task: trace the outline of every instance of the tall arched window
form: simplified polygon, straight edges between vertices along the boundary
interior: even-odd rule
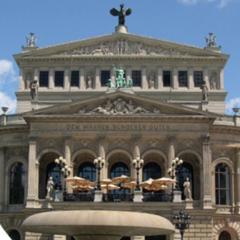
[[[56,189],[60,189],[61,187],[61,170],[59,165],[53,162],[47,165],[46,174],[46,185],[50,176],[52,177],[55,185],[54,188]]]
[[[230,205],[231,201],[231,195],[230,197],[231,190],[230,192],[231,187],[230,178],[230,171],[229,167],[225,164],[223,163],[221,163],[217,165],[215,169],[215,182],[216,200],[216,204],[219,205]]]
[[[123,175],[129,176],[130,174],[129,175],[129,170],[128,166],[125,163],[121,162],[117,162],[119,163],[115,163],[111,168],[110,175],[111,178],[117,177]]]
[[[144,181],[150,178],[155,179],[160,178],[161,176],[161,168],[157,163],[153,162],[150,162],[145,165],[144,164],[143,171],[143,179]]]
[[[177,168],[177,179],[179,187],[182,193],[182,197],[184,200],[184,194],[183,196],[184,189],[183,185],[187,178],[189,178],[190,184],[191,182],[192,197],[194,197],[194,183],[193,178],[194,180],[193,172],[193,168],[191,164],[185,162]]]
[[[78,175],[83,178],[87,179],[91,181],[96,181],[96,169],[94,164],[90,162],[86,162],[82,164],[79,167],[78,171]]]
[[[230,234],[226,231],[225,231],[221,232],[221,233],[219,237],[219,240],[231,240],[232,239]]]
[[[13,240],[21,240],[21,236],[19,232],[16,230],[12,230],[8,231],[8,233],[9,237]]]
[[[24,202],[24,195],[25,189],[24,191],[25,181],[25,172],[23,164],[19,162],[15,163],[14,163],[10,169],[10,175],[9,202],[11,204],[23,204]]]

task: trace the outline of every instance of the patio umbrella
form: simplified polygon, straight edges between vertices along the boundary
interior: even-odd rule
[[[130,181],[132,182],[128,182],[124,183],[122,187],[128,189],[130,189],[132,191],[135,189],[136,185],[136,181]]]
[[[116,177],[112,179],[112,181],[114,184],[125,183],[129,181],[131,179],[129,177],[125,175],[121,175],[121,176]]]
[[[94,186],[94,183],[84,178],[79,177],[77,176],[73,176],[75,177],[70,177],[66,179],[66,182],[70,183],[72,185],[87,185]]]
[[[147,179],[149,180],[144,181],[141,183],[140,184],[141,187],[145,189],[147,188],[145,187],[150,187],[152,185],[153,179],[151,178]]]
[[[117,190],[121,188],[113,184],[101,184],[101,189],[106,189],[107,193],[109,190]]]
[[[2,227],[0,224],[0,239],[3,240],[11,240],[11,238],[9,236]]]
[[[104,179],[102,179],[101,182],[103,184],[111,184],[112,183],[112,179],[106,178]]]
[[[162,178],[155,179],[153,180],[153,184],[157,184],[164,185],[173,184],[177,181],[174,179],[166,177],[162,177]]]
[[[72,186],[73,190],[80,191],[89,191],[94,189],[94,187],[87,185],[74,185]]]

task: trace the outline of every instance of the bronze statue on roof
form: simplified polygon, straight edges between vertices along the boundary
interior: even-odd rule
[[[126,16],[130,15],[132,13],[132,9],[131,8],[125,9],[124,8],[124,4],[121,4],[120,6],[120,10],[115,9],[117,8],[113,8],[110,10],[110,14],[114,16],[118,16],[119,18],[119,25],[125,25],[125,20]]]

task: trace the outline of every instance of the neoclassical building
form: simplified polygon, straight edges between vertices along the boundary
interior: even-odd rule
[[[134,211],[157,214],[172,221],[172,216],[180,209],[185,209],[191,217],[191,224],[183,238],[190,240],[240,240],[240,123],[237,118],[224,115],[224,101],[227,93],[224,88],[224,68],[229,56],[221,52],[214,35],[210,34],[205,47],[201,48],[130,34],[125,26],[119,25],[113,34],[41,48],[36,46],[34,34],[29,35],[27,44],[20,53],[13,56],[20,70],[19,81],[19,88],[17,92],[17,112],[13,115],[2,114],[1,118],[0,135],[0,223],[14,240],[24,240],[71,239],[71,236],[64,236],[25,232],[21,227],[22,223],[27,217],[40,212],[52,210],[89,210],[94,209],[103,210]],[[100,175],[102,179],[125,175],[136,179],[136,170],[133,166],[133,159],[140,158],[145,161],[140,171],[140,181],[167,176],[173,160],[177,157],[184,161],[178,170],[177,179],[181,191],[186,177],[190,180],[193,201],[184,200],[184,195],[177,199],[162,198],[150,199],[146,197],[148,193],[143,191],[143,200],[123,199],[116,201],[94,201],[94,198],[82,199],[59,199],[49,202],[46,198],[46,187],[49,176],[53,177],[56,191],[61,183],[61,168],[53,161],[61,156],[66,159],[67,164],[70,168],[70,176],[79,176],[96,181],[96,169],[93,163],[96,158],[100,157],[105,161]],[[131,87],[116,86],[116,71],[119,67],[124,70],[124,79],[133,81]],[[152,238],[146,235],[146,239],[157,239],[161,240],[180,239],[179,230],[175,234],[159,236]],[[135,236],[134,239],[145,237]]]

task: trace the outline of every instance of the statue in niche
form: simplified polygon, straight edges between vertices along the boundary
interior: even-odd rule
[[[87,78],[87,88],[92,88],[93,86],[92,87],[93,81],[92,80],[92,76],[88,75]]]
[[[186,200],[192,200],[192,199],[191,184],[188,177],[187,177],[183,185],[184,189],[184,196]]]
[[[217,76],[216,72],[213,72],[210,77],[210,89],[217,89]]]
[[[53,177],[50,176],[47,183],[46,190],[47,190],[46,199],[51,201],[53,200],[54,188],[54,184]]]
[[[30,90],[31,99],[34,100],[38,99],[37,98],[38,90],[38,84],[37,80],[32,80],[34,81],[31,81],[29,86]]]
[[[202,101],[207,102],[208,102],[208,88],[205,81],[203,81],[203,83],[201,87],[202,93]]]
[[[113,16],[118,16],[119,23],[117,24],[120,25],[125,25],[125,20],[126,16],[130,15],[132,12],[132,11],[129,7],[126,11],[126,9],[124,9],[124,4],[121,4],[120,6],[120,10],[115,9],[117,8],[113,8],[110,10],[110,14]]]
[[[148,85],[149,89],[154,89],[155,87],[155,74],[152,70],[152,73],[151,71],[148,77]]]

